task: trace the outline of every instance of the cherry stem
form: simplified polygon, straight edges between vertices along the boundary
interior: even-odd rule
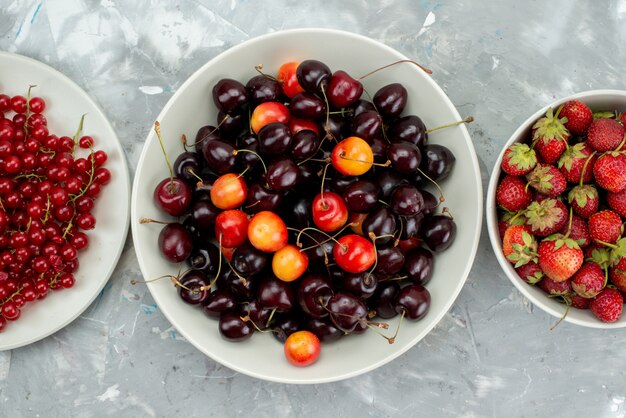
[[[590,161],[597,151],[594,151],[593,153],[589,155],[584,164],[582,169],[580,178],[579,185],[581,188],[583,185],[584,175]]]
[[[326,106],[326,122],[324,128],[327,137],[329,135],[334,138],[330,131],[330,125],[329,121],[330,117],[330,107],[325,90],[326,84],[325,82],[319,87],[321,87],[322,95],[323,95]]]
[[[411,63],[415,65],[428,74],[432,74],[431,70],[424,67],[418,63],[412,60],[406,59],[402,60],[399,60],[390,64],[388,64],[372,71],[358,78],[357,80],[361,80],[367,77],[376,73],[377,72],[392,66],[402,63]]]
[[[468,117],[460,121],[445,125],[429,129],[424,132],[427,134],[429,134],[439,130],[447,128],[456,126],[462,124],[468,124],[474,121],[474,120],[473,116],[468,116]]]
[[[445,201],[444,195],[442,190],[438,183],[431,178],[427,175],[418,167],[417,170],[420,174],[432,183],[433,183],[439,192],[440,195],[438,204],[434,207],[437,207],[442,203]]]
[[[322,208],[324,209],[328,209],[328,207],[325,202],[324,199],[324,183],[328,167],[332,164],[331,163],[327,163],[324,168],[322,178],[321,185],[320,190],[321,188],[320,195],[320,199],[322,204]]]
[[[268,79],[276,82],[281,83],[277,78],[267,74],[262,71],[262,70],[264,67],[263,63],[258,65],[257,64],[254,68],[258,73]]]
[[[319,241],[309,234],[305,232],[299,230],[295,228],[287,227],[287,230],[292,230],[290,231],[298,232],[303,234],[316,243],[317,245],[309,247],[305,249],[301,249],[300,252],[302,252],[315,247],[319,246],[322,250],[324,254],[324,259],[325,265],[328,265],[329,261],[328,255],[326,249],[321,245],[324,243],[328,241],[328,240],[321,243]]]
[[[271,322],[276,311],[276,308],[273,308],[268,319],[266,323],[266,328],[268,328]]]
[[[406,313],[406,311],[407,310],[403,309],[399,320],[398,325],[394,334],[392,337],[387,339],[387,342],[388,340],[389,344],[393,344],[395,341],[396,336],[397,338],[398,333],[404,317]]]
[[[554,330],[560,323],[564,320],[568,313],[571,305],[571,300],[569,299],[564,296],[562,297],[566,305],[566,308],[564,313],[560,319],[550,328],[550,331]]]
[[[157,121],[155,121],[154,126],[154,130],[156,134],[158,139],[168,167],[170,174],[170,184],[172,188],[173,186],[174,175],[173,172],[172,167],[166,152],[160,128],[160,123]]]
[[[233,156],[237,156],[239,152],[244,152],[250,153],[258,157],[263,167],[265,173],[267,173],[267,169],[265,164],[262,158],[257,152],[247,149],[240,149],[238,150],[233,150],[232,154]]]
[[[221,120],[217,126],[201,139],[197,141],[190,145],[186,143],[186,135],[183,135],[182,139],[185,150],[190,146],[195,146],[203,142],[210,136],[217,131],[218,131],[219,127],[229,119],[230,119],[230,115],[226,114],[223,119]]]
[[[313,157],[319,152],[328,136],[327,135],[322,138],[318,147],[316,151],[311,156],[311,157],[305,159],[297,163],[298,166],[305,163],[306,162],[311,160],[316,161],[323,162],[321,161],[328,162],[328,160],[314,159]]]
[[[391,161],[387,160],[384,164],[372,162],[356,159],[345,157],[343,153],[339,154],[339,158],[349,161],[360,162],[360,163],[369,164],[373,166],[388,167],[391,165]]]
[[[204,181],[203,180],[200,176],[196,174],[192,167],[188,167],[184,170],[186,170],[186,172],[197,179],[198,179],[198,182],[196,184],[197,187],[201,187],[204,185]]]
[[[164,275],[159,277],[151,279],[145,280],[137,280],[133,279],[129,281],[131,285],[141,284],[145,284],[157,281],[166,278],[170,278],[170,279],[174,285],[182,288],[188,291],[192,292],[194,291],[190,289],[181,283],[180,282],[176,276],[172,275]]]
[[[365,284],[370,284],[369,281],[370,281],[370,277],[377,266],[378,258],[376,248],[376,239],[386,237],[394,237],[394,236],[390,234],[382,235],[377,237],[374,233],[374,232],[369,231],[368,236],[372,241],[374,248],[375,261],[372,267],[368,273],[366,279],[368,282]]]
[[[156,220],[149,218],[143,217],[145,218],[141,218],[139,221],[140,224],[153,223],[161,224],[166,225],[170,224],[173,222],[169,222]]]
[[[316,246],[308,247],[302,250],[302,246],[300,242],[301,235],[307,230],[313,230],[318,232],[328,237],[329,239],[320,243],[322,244],[331,240],[338,244],[342,249],[342,250],[347,251],[346,246],[338,242],[338,241],[335,237],[340,234],[348,227],[353,224],[348,224],[342,228],[334,237],[325,232],[316,228],[311,227],[307,227],[301,230],[300,231],[296,238],[296,244],[300,249],[300,253]]]

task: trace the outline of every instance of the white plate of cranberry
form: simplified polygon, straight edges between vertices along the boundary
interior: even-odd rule
[[[0,308],[2,331],[0,335],[0,350],[14,349],[37,341],[61,329],[81,314],[99,295],[116,266],[128,232],[130,185],[128,170],[121,144],[102,110],[80,87],[63,74],[40,62],[20,55],[0,51],[0,120],[0,145],[2,157],[1,194],[4,205],[0,214],[2,229],[1,243]],[[79,124],[84,114],[84,122],[79,132]]]

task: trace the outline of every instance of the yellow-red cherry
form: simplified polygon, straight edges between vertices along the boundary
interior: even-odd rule
[[[312,204],[312,217],[316,226],[323,231],[328,232],[333,232],[338,230],[346,224],[349,215],[347,207],[341,196],[333,192],[323,192],[325,193],[316,195]]]
[[[308,267],[309,260],[307,255],[297,247],[291,244],[287,244],[282,248],[274,253],[272,261],[272,269],[275,276],[279,279],[286,282],[290,282],[295,280],[302,276]]]
[[[253,246],[259,250],[266,252],[275,252],[281,249],[287,244],[288,236],[287,228],[283,220],[276,214],[270,211],[261,211],[253,216],[249,223],[247,233],[248,239]]]
[[[310,331],[303,330],[301,331],[297,331],[291,334],[284,343],[284,352],[287,359],[291,364],[300,367],[308,366],[314,363],[319,357],[321,350],[321,346],[319,338]]]
[[[373,266],[376,260],[376,251],[373,243],[369,240],[359,235],[353,234],[349,234],[339,238],[333,249],[333,255],[338,266],[343,270],[350,273],[361,273]]]
[[[284,124],[288,123],[290,119],[290,113],[287,107],[283,104],[279,102],[265,102],[260,104],[254,109],[250,118],[250,125],[254,133],[257,134],[265,126],[274,122],[280,122]]]
[[[333,149],[331,156],[332,165],[340,173],[347,176],[357,176],[366,173],[371,167],[374,161],[373,153],[369,144],[364,140],[355,136],[351,136],[338,143]]]
[[[245,201],[247,197],[248,189],[243,177],[237,174],[232,173],[228,173],[219,177],[213,184],[210,193],[211,202],[218,208],[224,210],[234,209],[240,207]]]
[[[240,210],[226,210],[217,215],[215,222],[215,236],[222,247],[230,248],[234,248],[244,243],[247,237],[247,231],[249,224],[248,218],[246,213]]]

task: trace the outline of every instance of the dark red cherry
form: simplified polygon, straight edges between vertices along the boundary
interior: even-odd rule
[[[302,130],[293,135],[290,152],[291,156],[297,161],[304,160],[313,156],[318,150],[320,143],[320,138],[316,133],[310,130]]]
[[[210,200],[201,199],[203,200],[198,200],[191,205],[191,223],[197,228],[204,231],[211,230],[214,228],[216,219],[221,210],[214,206]]]
[[[272,317],[272,309],[262,307],[259,302],[255,299],[240,305],[237,310],[240,316],[247,320],[252,321],[255,326],[261,329],[264,329],[268,327],[268,323]]]
[[[350,106],[358,100],[363,92],[363,87],[360,81],[356,80],[344,71],[338,69],[331,77],[326,90],[326,94],[329,102],[336,108],[345,108]]]
[[[299,312],[290,312],[286,313],[281,313],[276,315],[272,322],[272,332],[274,337],[279,341],[284,343],[289,336],[295,332],[303,329],[305,320],[303,315]]]
[[[207,125],[200,128],[197,132],[194,143],[195,145],[195,150],[198,154],[202,155],[202,151],[203,145],[213,140],[221,139],[219,130],[215,126]]]
[[[327,132],[331,137],[337,139],[337,142],[343,138],[351,135],[351,126],[345,118],[340,114],[330,114],[327,121],[326,117],[322,117],[322,122],[320,123],[323,132]]]
[[[373,99],[374,104],[382,116],[388,119],[392,119],[400,115],[406,106],[408,94],[406,89],[399,83],[393,83],[383,87],[376,92]]]
[[[248,101],[247,92],[245,86],[237,80],[225,78],[218,81],[212,89],[213,100],[217,108],[221,111],[227,113],[231,113],[239,111]]]
[[[187,264],[193,269],[202,271],[207,274],[211,274],[216,273],[219,263],[221,255],[217,247],[213,243],[205,242],[201,244],[194,245],[193,249],[187,259]]]
[[[330,312],[330,316],[333,323],[336,327],[347,333],[354,331],[358,324],[367,320],[368,310],[364,302],[360,299],[347,292],[339,292],[334,295],[328,300],[327,307]]]
[[[222,175],[234,171],[236,161],[234,153],[235,148],[230,144],[222,140],[215,140],[204,142],[202,147],[202,151],[207,167],[217,174]]]
[[[191,202],[192,191],[188,184],[184,180],[175,177],[172,179],[168,177],[160,182],[155,189],[153,195],[156,205],[165,212],[172,216],[178,217],[184,214],[187,210]]]
[[[423,286],[414,284],[402,288],[396,298],[395,309],[398,314],[404,312],[406,317],[413,320],[418,320],[423,318],[428,312],[430,305],[430,292]]]
[[[181,178],[193,185],[198,182],[198,177],[202,168],[201,164],[202,160],[198,154],[194,152],[183,152],[178,156],[173,165],[173,170],[176,177]]]
[[[335,341],[341,338],[345,333],[335,326],[329,318],[309,318],[305,325],[305,329],[306,329],[314,334],[319,338],[321,342],[330,342]]]
[[[366,237],[371,233],[378,237],[375,242],[376,246],[388,244],[393,239],[392,235],[396,233],[397,229],[397,224],[395,216],[390,209],[384,206],[380,206],[370,213],[368,215],[363,222],[362,227],[363,231]]]
[[[279,208],[283,199],[283,194],[275,190],[269,189],[258,183],[254,183],[248,190],[247,198],[245,204],[245,211],[251,214],[254,214],[263,211],[267,211],[276,212]]]
[[[328,312],[325,308],[330,298],[334,293],[327,277],[315,274],[311,274],[306,276],[299,280],[297,292],[297,300],[302,310],[308,315],[313,318],[321,318],[327,316]]]
[[[271,102],[278,101],[283,94],[283,90],[279,82],[262,75],[257,75],[249,80],[246,85],[247,94],[251,102],[255,105],[265,102]]]
[[[427,249],[422,247],[418,247],[408,251],[405,256],[405,260],[404,269],[406,273],[413,282],[420,285],[426,285],[431,279],[433,271],[434,258],[432,253]]]
[[[371,138],[382,136],[382,119],[379,113],[375,111],[366,111],[354,117],[351,126],[353,135],[358,137],[367,141]]]
[[[433,194],[428,191],[424,189],[420,189],[424,202],[424,207],[421,213],[425,216],[430,216],[434,214],[439,204],[439,200]]]
[[[368,301],[370,308],[374,310],[377,316],[384,319],[390,319],[396,316],[395,304],[397,297],[400,292],[400,287],[397,281],[381,281],[379,284],[375,293]]]
[[[389,143],[388,141],[380,137],[375,137],[373,138],[369,138],[367,141],[370,146],[372,153],[374,157],[374,162],[378,163],[383,164],[387,161],[387,155],[388,151]]]
[[[257,298],[263,307],[272,309],[276,309],[277,312],[287,312],[291,310],[296,302],[293,290],[288,283],[282,281],[272,276],[267,276],[261,281],[257,290]]]
[[[339,281],[339,285],[346,291],[359,298],[364,300],[367,299],[373,295],[377,287],[378,283],[376,276],[368,271],[360,273],[353,273],[345,272],[341,275],[341,279]]]
[[[217,119],[217,123],[219,127],[220,136],[227,142],[232,142],[232,139],[237,137],[248,128],[248,113],[235,113],[229,114],[222,112],[218,112]]]
[[[420,166],[422,159],[421,153],[418,147],[414,144],[404,141],[391,143],[389,146],[387,155],[393,167],[398,171],[405,174],[410,174],[415,173]]]
[[[244,278],[240,275],[235,274],[230,268],[225,270],[228,272],[220,278],[225,284],[224,288],[228,289],[230,291],[237,301],[246,302],[254,299],[257,287],[258,287],[258,279],[249,277],[248,278]]]
[[[273,156],[286,154],[289,150],[292,142],[292,136],[288,126],[280,122],[274,122],[266,125],[258,132],[259,150],[263,155]]]
[[[183,301],[189,304],[199,304],[205,302],[209,296],[210,292],[210,288],[209,287],[210,281],[202,271],[191,271],[179,280],[181,284],[178,288],[179,295]]]
[[[293,160],[285,157],[276,159],[268,168],[266,175],[266,180],[271,189],[278,191],[288,190],[291,189],[297,185],[300,179],[300,169]]]
[[[418,236],[423,220],[425,216],[423,211],[413,216],[400,216],[399,220],[402,224],[398,227],[401,229],[400,240],[406,240]]]
[[[384,171],[376,173],[372,175],[372,180],[380,187],[381,191],[381,199],[388,199],[391,195],[392,192],[398,185],[407,183],[406,179],[399,173],[393,170],[384,170]]]
[[[232,294],[228,291],[221,289],[217,289],[210,294],[207,299],[203,305],[203,310],[208,316],[217,318],[223,313],[235,310],[236,305],[236,301]]]
[[[259,273],[264,269],[268,262],[269,258],[269,253],[264,252],[257,249],[248,242],[247,242],[236,248],[232,256],[231,263],[232,267],[239,273],[245,277],[251,276]]]
[[[303,92],[295,95],[291,100],[289,108],[291,115],[298,118],[313,119],[320,117],[326,114],[326,106],[323,100],[309,92]]]
[[[439,181],[445,179],[450,173],[454,165],[455,157],[451,150],[444,146],[437,144],[428,144],[423,147],[422,152],[423,157],[420,166],[421,170],[434,181]]]
[[[401,270],[405,263],[405,257],[401,249],[396,246],[391,246],[387,247],[377,248],[377,262],[375,272],[384,276],[392,275],[397,273]]]
[[[328,84],[332,74],[327,65],[317,60],[303,60],[298,66],[296,70],[296,76],[299,83],[303,89],[309,92],[318,92]]]
[[[415,144],[420,148],[424,146],[428,139],[428,135],[426,132],[426,128],[422,120],[417,115],[409,115],[397,119],[391,123],[386,132],[389,140],[393,142],[402,141],[406,141]]]
[[[406,216],[413,216],[421,212],[424,206],[423,198],[420,192],[413,185],[399,185],[392,191],[390,202],[393,212],[399,215]]]
[[[234,312],[225,311],[220,315],[219,330],[223,338],[229,341],[242,341],[251,337],[254,332],[254,328],[250,321],[243,321],[240,315]]]
[[[192,241],[191,236],[187,230],[182,224],[176,223],[166,224],[161,231],[158,238],[158,245],[163,256],[170,262],[177,263],[184,261],[191,253],[192,249]]]
[[[456,224],[453,219],[445,215],[435,215],[425,219],[421,227],[421,237],[431,250],[438,252],[445,250],[453,243],[456,235]]]
[[[280,213],[281,218],[289,220],[289,224],[291,227],[300,229],[308,227],[311,219],[311,204],[309,199],[298,194],[290,194],[286,199],[284,205],[282,205]]]
[[[349,210],[352,211],[362,213],[366,213],[373,209],[377,205],[381,195],[380,187],[376,184],[370,181],[364,180],[360,180],[348,185],[343,192],[342,196]]]

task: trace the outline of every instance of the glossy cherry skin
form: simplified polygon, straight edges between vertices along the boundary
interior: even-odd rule
[[[204,146],[213,140],[221,140],[220,131],[215,126],[207,125],[200,128],[197,132],[194,143],[196,153],[202,155]]]
[[[375,270],[375,273],[387,276],[399,273],[405,264],[405,255],[399,247],[395,246],[390,246],[388,247],[377,248],[377,261]]]
[[[182,286],[178,286],[179,295],[184,302],[194,305],[205,302],[208,298],[210,293],[210,281],[202,271],[191,271],[179,280]]]
[[[330,284],[328,277],[315,274],[311,274],[302,278],[298,283],[297,296],[297,300],[302,310],[309,316],[313,318],[321,318],[327,316],[328,312],[325,307],[334,291]]]
[[[258,75],[253,77],[247,82],[246,87],[247,94],[251,102],[255,105],[257,105],[263,102],[278,101],[283,93],[283,90],[279,82],[262,75]]]
[[[382,134],[383,121],[380,115],[377,111],[373,110],[371,111],[366,111],[355,116],[352,122],[351,126],[353,134],[354,135],[365,140],[370,140],[371,138],[380,137]]]
[[[176,223],[172,223],[164,226],[159,235],[158,240],[158,245],[162,255],[170,262],[177,263],[184,261],[191,253],[193,244],[191,236],[187,230],[182,224]]]
[[[428,144],[423,147],[423,157],[419,168],[434,181],[439,181],[445,179],[451,173],[456,158],[449,148],[438,144]]]
[[[267,276],[261,281],[257,290],[257,299],[264,308],[274,309],[278,312],[287,312],[291,310],[296,303],[294,291],[289,284],[272,276]]]
[[[289,62],[282,64],[277,73],[277,78],[282,85],[284,93],[287,97],[291,98],[304,90],[298,81],[296,74],[296,70],[299,64],[298,62]]]
[[[292,141],[290,153],[293,158],[298,161],[312,157],[318,150],[320,143],[319,135],[314,131],[306,129],[307,130],[301,130],[294,134]]]
[[[255,248],[265,252],[274,252],[279,250],[287,244],[288,236],[287,228],[284,222],[279,216],[272,212],[266,211],[261,211],[253,216],[248,226],[247,235],[250,242]]]
[[[290,227],[301,229],[309,226],[311,212],[310,199],[296,194],[290,194],[285,200],[280,212],[279,211],[279,216],[284,219],[288,219]]]
[[[373,102],[380,113],[384,117],[388,119],[392,119],[400,115],[406,106],[408,95],[406,88],[399,83],[393,83],[383,87],[377,91],[373,98]]]
[[[420,285],[415,284],[403,287],[396,298],[395,309],[398,314],[404,312],[406,317],[412,320],[418,320],[423,318],[428,312],[430,305],[430,293],[426,288]]]
[[[227,210],[217,215],[215,223],[215,237],[219,243],[221,239],[221,247],[232,248],[237,247],[245,242],[247,235],[247,231],[249,223],[246,213],[240,210]]]
[[[388,199],[391,195],[392,192],[398,185],[407,183],[407,180],[399,173],[393,170],[385,170],[381,172],[378,172],[372,176],[372,181],[376,183],[380,187],[382,199]]]
[[[347,272],[341,275],[341,279],[339,281],[339,285],[346,291],[363,300],[367,299],[373,295],[378,285],[378,281],[375,275],[366,271],[361,273],[349,273]]]
[[[376,256],[375,252],[375,248],[372,242],[359,235],[353,234],[348,234],[339,238],[333,249],[333,255],[338,266],[343,270],[350,273],[360,273],[366,271],[374,264]]]
[[[314,132],[319,137],[320,132],[320,128],[316,121],[309,119],[298,118],[291,116],[289,123],[289,128],[294,136],[299,132],[304,130],[308,130]]]
[[[332,261],[333,255],[334,241],[330,240],[323,234],[313,230],[311,230],[306,233],[311,236],[315,241],[307,237],[303,237],[302,242],[305,243],[306,247],[311,247],[306,252],[309,258],[309,269],[314,272],[319,273],[327,273],[327,263]]]
[[[389,160],[391,161],[392,167],[401,173],[408,174],[415,173],[420,166],[422,159],[421,151],[416,145],[405,141],[400,141],[390,144],[387,155]]]
[[[422,120],[417,115],[408,115],[400,118],[391,123],[387,131],[387,135],[391,142],[406,141],[415,144],[420,148],[424,146],[428,139],[428,135],[426,132],[426,128]]]
[[[456,224],[453,219],[445,215],[435,215],[425,219],[421,227],[421,237],[431,250],[435,252],[440,252],[450,247],[452,244],[456,236]]]
[[[304,324],[304,318],[301,312],[297,311],[292,311],[285,313],[279,313],[275,315],[272,324],[272,335],[279,341],[284,343],[287,339],[290,336],[303,328]]]
[[[381,196],[381,191],[379,186],[370,181],[365,180],[361,180],[351,184],[345,188],[342,195],[348,209],[355,212],[364,213],[371,211],[378,203]]]
[[[356,80],[344,71],[338,70],[333,73],[326,89],[326,94],[329,102],[336,108],[345,108],[350,106],[356,102],[361,96],[363,92],[363,86],[360,81]]]
[[[291,100],[289,108],[291,115],[298,118],[313,119],[320,117],[326,113],[326,106],[323,100],[311,93],[307,92],[302,92],[294,96]]]
[[[232,142],[232,139],[237,137],[248,128],[248,113],[233,113],[229,114],[222,112],[218,112],[216,123],[219,127],[220,136],[227,142]]]
[[[269,189],[260,184],[257,183],[250,186],[245,204],[245,209],[247,213],[254,214],[263,211],[270,211],[274,212],[279,209],[283,200],[283,196],[281,192]]]
[[[220,314],[219,327],[220,334],[223,338],[229,341],[242,341],[251,337],[254,332],[254,326],[248,321],[243,321],[238,313],[227,311]]]
[[[439,200],[433,194],[426,190],[420,189],[424,202],[424,207],[422,213],[426,216],[430,216],[434,214],[439,204]]]
[[[250,125],[254,133],[258,134],[262,128],[270,123],[279,122],[285,124],[289,123],[290,115],[288,108],[283,104],[279,102],[264,102],[257,106],[252,113],[250,120]]]
[[[223,289],[217,289],[211,293],[203,304],[203,310],[208,316],[216,318],[220,316],[222,313],[232,311],[236,308],[236,300],[230,292]]]
[[[203,143],[202,151],[205,161],[207,167],[217,174],[222,175],[234,171],[236,161],[234,153],[235,148],[230,144],[222,140],[216,140],[218,139]]]
[[[169,215],[177,217],[183,215],[188,209],[191,202],[192,191],[188,184],[184,180],[175,177],[172,179],[168,177],[160,182],[155,189],[153,195],[155,203],[158,207]]]
[[[223,276],[222,280],[225,284],[219,284],[220,288],[224,288],[229,290],[238,302],[248,302],[254,299],[258,285],[258,279],[249,277],[244,279],[242,276],[235,274],[234,270],[228,268]]]
[[[214,182],[210,192],[211,202],[218,208],[224,210],[239,208],[245,201],[247,197],[248,189],[243,177],[237,174],[232,173],[228,173],[221,176]]]
[[[284,346],[284,352],[288,362],[297,367],[306,367],[316,362],[320,355],[321,347],[319,338],[312,332],[305,330],[293,332],[286,340]]]
[[[172,167],[175,176],[184,180],[193,185],[198,181],[197,177],[202,169],[202,161],[199,155],[194,152],[182,152],[176,159]]]
[[[367,306],[358,298],[346,292],[338,292],[329,299],[327,306],[330,312],[330,317],[334,325],[341,330],[347,333],[354,331],[359,323],[366,320],[368,312]]]
[[[312,207],[312,213],[313,221],[317,227],[323,231],[328,232],[337,231],[346,224],[348,217],[348,210],[342,198],[338,194],[331,192],[326,192],[323,194],[317,194],[313,200]]]
[[[346,110],[346,117],[350,117],[353,118],[364,112],[371,111],[377,111],[372,102],[363,99],[359,99]]]
[[[204,242],[200,245],[198,244],[194,245],[193,249],[187,259],[187,263],[193,270],[200,270],[207,274],[216,273],[221,255],[218,249],[214,244],[208,242]]]
[[[291,132],[286,124],[279,122],[274,122],[266,125],[258,132],[259,150],[263,155],[272,156],[283,155],[289,150],[292,142],[292,136]]]
[[[210,200],[202,199],[194,202],[191,206],[191,223],[197,228],[203,231],[209,230],[214,228],[215,220],[220,212],[218,208],[214,206]]]
[[[272,162],[268,167],[267,172],[265,177],[268,184],[271,189],[277,191],[282,191],[291,189],[297,185],[301,178],[301,171],[294,161],[286,157],[281,157]]]
[[[396,217],[390,209],[384,206],[379,206],[378,208],[371,212],[363,222],[362,227],[364,235],[369,237],[370,233],[373,233],[375,237],[381,237],[376,239],[376,245],[384,245],[388,243],[393,239],[392,235],[396,233],[397,229],[397,222]]]
[[[258,300],[255,299],[243,304],[238,307],[237,312],[245,319],[253,322],[258,328],[263,329],[267,328],[269,324],[268,323],[272,316],[272,309],[262,307]]]
[[[329,342],[336,341],[341,338],[345,333],[335,326],[329,318],[309,318],[305,324],[305,328],[313,333],[323,342]]]
[[[297,66],[296,75],[299,83],[305,91],[312,92],[319,92],[329,81],[332,74],[327,65],[319,61],[310,59],[303,61]]]
[[[433,274],[434,260],[433,254],[427,249],[423,247],[418,247],[406,252],[405,259],[404,270],[409,277],[415,284],[426,285],[430,280]]]
[[[374,295],[368,300],[368,304],[376,313],[378,317],[385,319],[390,319],[396,316],[395,304],[397,297],[400,292],[400,287],[397,281],[381,281]]]
[[[249,243],[244,243],[236,248],[232,256],[231,263],[232,267],[239,273],[245,277],[256,275],[262,271],[268,263],[269,259],[268,254],[257,249]]]
[[[242,106],[248,102],[247,92],[245,86],[239,81],[232,79],[220,79],[215,85],[212,90],[213,100],[218,109],[226,113],[231,113],[240,110]]]
[[[272,271],[277,278],[286,282],[290,282],[295,280],[302,276],[307,269],[309,262],[308,257],[305,252],[301,252],[299,248],[292,244],[288,244],[274,253],[272,260]]]
[[[369,171],[374,160],[371,148],[367,142],[360,138],[355,136],[351,136],[338,143],[333,149],[331,156],[331,160],[334,168],[340,173],[347,176],[359,176]]]
[[[327,133],[331,138],[335,138],[338,142],[342,138],[352,135],[351,126],[346,119],[339,114],[330,114],[327,121],[325,117],[321,119],[320,124],[322,128],[322,132]]]
[[[377,137],[367,139],[373,154],[375,163],[384,164],[387,162],[387,155],[389,146],[389,142],[383,138]]]
[[[421,212],[424,206],[423,198],[420,192],[413,185],[398,185],[392,193],[390,202],[393,212],[399,215],[406,216],[413,216]]]
[[[400,240],[406,240],[418,236],[420,231],[422,222],[425,217],[422,211],[416,215],[412,216],[400,216],[399,221],[401,222],[400,229],[401,229]]]

